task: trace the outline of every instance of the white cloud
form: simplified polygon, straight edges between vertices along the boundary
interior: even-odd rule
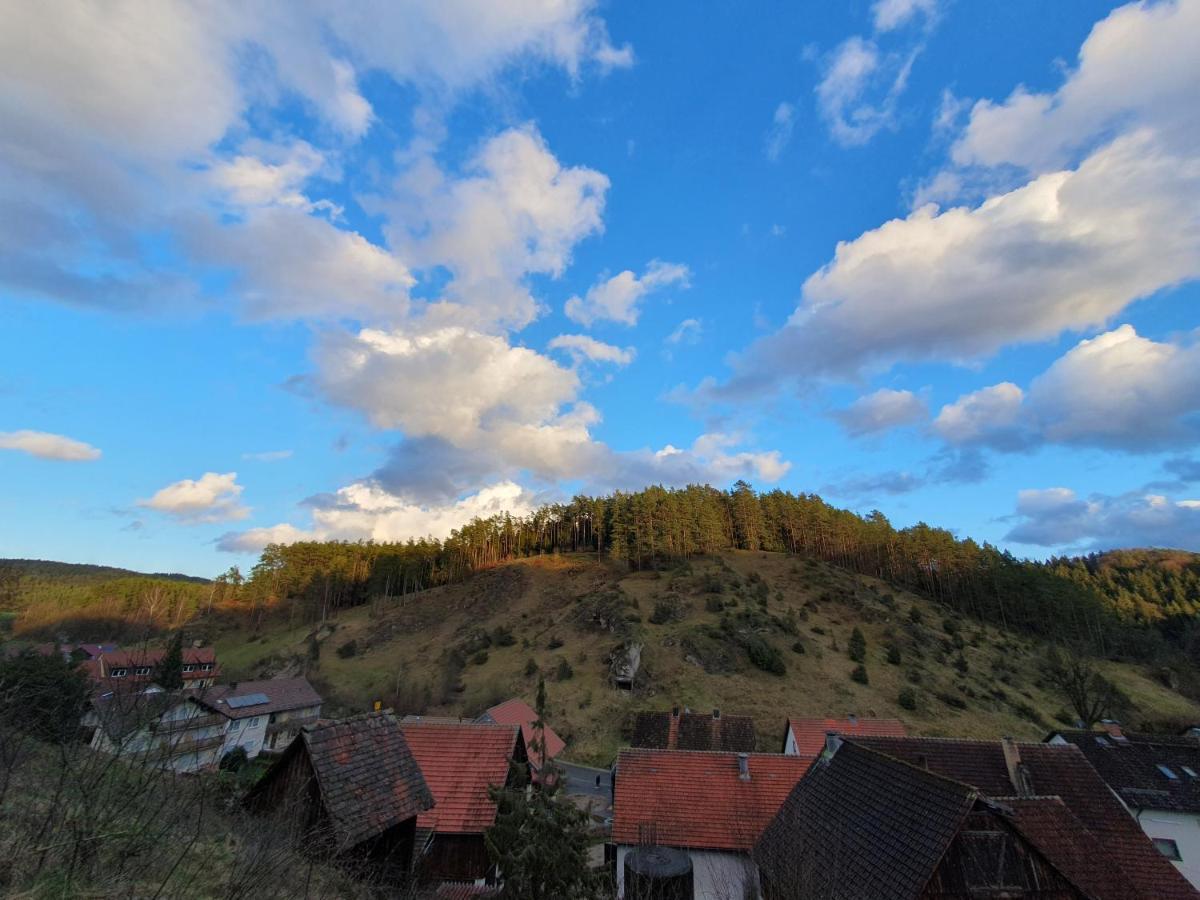
[[[903,26],[918,17],[923,16],[929,21],[937,15],[937,0],[876,0],[871,9],[874,27],[877,32],[887,32]]]
[[[1159,451],[1196,444],[1200,436],[1200,349],[1195,343],[1158,343],[1142,337],[1128,324],[1079,343],[1031,382],[1027,393],[1008,382],[979,390],[943,407],[934,424],[935,432],[952,444],[985,444],[999,449],[1014,450],[1050,443],[1135,451]]]
[[[772,125],[767,134],[765,145],[765,152],[768,159],[776,162],[792,138],[796,122],[796,108],[792,103],[784,101],[777,106],[773,115]]]
[[[581,359],[586,359],[592,362],[606,362],[621,366],[630,364],[637,353],[633,347],[622,348],[595,340],[589,336],[576,334],[564,334],[555,337],[548,344],[548,348],[566,351],[577,362]]]
[[[0,432],[0,449],[19,451],[43,459],[65,461],[90,461],[100,458],[102,454],[100,450],[86,443],[56,434],[31,430],[19,430],[10,432]]]
[[[288,544],[300,541],[320,539],[315,533],[303,530],[289,524],[282,523],[273,526],[254,528],[241,532],[228,532],[220,537],[216,543],[217,549],[225,552],[253,554],[258,554],[269,544]]]
[[[1025,441],[1021,434],[1020,423],[1024,393],[1021,388],[1010,382],[1004,382],[967,394],[950,404],[943,406],[933,423],[934,431],[951,444],[968,444],[982,442],[1001,443],[1010,447],[1022,445]]]
[[[1191,500],[1172,500],[1160,494],[1133,492],[1116,496],[1097,494],[1081,500],[1072,489],[1058,488],[1021,490],[1018,495],[1016,514],[1020,520],[1006,536],[1006,540],[1045,547],[1069,547],[1080,550],[1098,550],[1119,547],[1159,547],[1200,550],[1200,507]]]
[[[929,416],[926,402],[910,391],[883,388],[857,399],[847,408],[832,412],[833,416],[852,437],[873,434],[924,421]]]
[[[569,263],[574,245],[604,228],[602,217],[609,180],[602,173],[583,167],[564,167],[551,152],[534,126],[506,130],[487,141],[467,163],[462,177],[450,178],[429,156],[418,159],[398,180],[395,199],[380,202],[392,221],[386,230],[393,246],[416,267],[445,267],[454,275],[442,298],[455,308],[442,311],[478,328],[499,324],[516,328],[526,326],[538,313],[538,305],[524,280],[530,274],[560,275]]]
[[[298,141],[286,146],[258,145],[251,141],[241,148],[243,152],[231,158],[216,162],[210,172],[211,180],[218,189],[225,192],[235,204],[246,207],[276,205],[298,207],[308,211],[314,206],[301,190],[307,180],[326,166],[325,156],[305,141]],[[259,155],[252,153],[257,148]]]
[[[237,474],[232,472],[222,474],[207,472],[198,479],[184,479],[161,488],[151,498],[138,501],[138,505],[164,513],[187,523],[208,523],[246,518],[251,511],[239,502],[244,488],[236,482]]]
[[[920,48],[903,54],[882,52],[874,41],[854,35],[842,43],[830,55],[821,80],[815,89],[819,109],[836,141],[845,146],[858,146],[868,143],[879,131],[893,126],[898,99],[906,88],[910,71]]]
[[[678,325],[665,340],[668,344],[677,345],[682,343],[693,344],[698,341],[703,329],[701,321],[695,318],[688,318],[681,321]]]
[[[631,271],[626,270],[592,286],[583,298],[576,296],[570,298],[565,305],[564,312],[571,319],[587,326],[604,319],[632,326],[636,324],[640,315],[640,301],[648,293],[672,285],[678,285],[685,288],[689,285],[690,271],[685,265],[654,260],[647,267],[645,272],[640,278]]]

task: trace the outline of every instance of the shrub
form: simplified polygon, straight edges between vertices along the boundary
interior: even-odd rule
[[[909,622],[915,625],[921,624],[923,619],[923,615],[918,607],[914,606],[910,609],[908,616]]]
[[[921,672],[917,669],[910,669],[906,674],[906,679],[913,684],[920,684],[922,680]]]
[[[239,772],[248,761],[248,754],[244,747],[238,745],[223,755],[219,762],[219,771]]]
[[[499,625],[493,632],[492,636],[492,640],[495,645],[499,647],[507,647],[515,644],[516,640],[509,629]]]
[[[564,642],[557,636],[552,637],[548,644],[548,649],[553,650],[560,648],[564,645]]]
[[[480,650],[472,657],[471,662],[476,665],[483,665],[488,661],[489,657],[488,651],[484,650]]]
[[[572,678],[574,673],[572,668],[566,658],[560,658],[559,662],[556,669],[555,676],[556,680],[561,682]]]
[[[743,642],[751,663],[761,670],[779,676],[786,674],[786,666],[777,649],[759,636],[748,636]]]
[[[719,594],[724,591],[724,585],[720,576],[716,573],[712,572],[708,572],[703,577],[701,581],[701,588],[705,593]]]
[[[959,673],[965,675],[969,670],[969,664],[966,658],[961,654],[954,660],[954,666]]]
[[[812,633],[822,636],[826,634],[825,629],[819,626],[811,626]]]
[[[899,706],[907,710],[915,710],[917,707],[917,696],[915,691],[911,688],[905,687],[899,692],[898,699]]]
[[[661,625],[680,620],[686,615],[686,609],[683,603],[677,598],[666,598],[656,602],[654,609],[649,618],[652,624]]]
[[[357,641],[352,639],[338,647],[337,651],[337,655],[341,658],[345,659],[353,657],[358,653]]]
[[[705,608],[707,612],[714,613],[719,613],[723,611],[724,607],[724,603],[719,596],[710,596],[705,597]]]
[[[960,629],[960,624],[955,618],[948,617],[943,620],[943,629],[947,635],[954,635],[959,633]]]
[[[531,657],[527,662],[524,670],[524,674],[526,677],[530,677],[537,673],[539,669],[537,662]]]
[[[940,700],[947,705],[953,708],[961,710],[965,710],[968,705],[966,701],[956,695],[946,692],[940,692],[935,696]]]
[[[865,662],[866,646],[866,641],[864,636],[860,629],[856,626],[853,630],[848,643],[848,655],[851,660],[861,663]]]
[[[900,665],[902,661],[902,654],[900,648],[895,644],[890,644],[887,650],[887,662],[892,665]]]
[[[856,682],[865,685],[869,685],[869,675],[864,665],[860,664],[852,671],[850,678]]]
[[[803,655],[806,653],[806,649],[802,641],[797,640],[792,646],[792,650],[799,655]]]

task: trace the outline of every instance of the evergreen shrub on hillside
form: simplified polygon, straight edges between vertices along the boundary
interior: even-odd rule
[[[915,691],[911,688],[905,687],[899,692],[898,699],[898,703],[901,708],[908,710],[915,710],[917,707],[917,696]]]
[[[865,685],[869,685],[869,675],[864,665],[860,664],[852,672],[850,678],[856,682]]]

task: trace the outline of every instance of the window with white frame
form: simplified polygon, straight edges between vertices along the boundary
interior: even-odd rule
[[[1176,840],[1165,838],[1152,838],[1152,842],[1162,855],[1173,861],[1181,861],[1182,859]]]

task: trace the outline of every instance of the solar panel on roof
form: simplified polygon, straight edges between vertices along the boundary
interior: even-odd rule
[[[269,699],[264,693],[253,693],[237,697],[230,698],[226,701],[229,707],[234,708],[241,708],[268,703]]]

